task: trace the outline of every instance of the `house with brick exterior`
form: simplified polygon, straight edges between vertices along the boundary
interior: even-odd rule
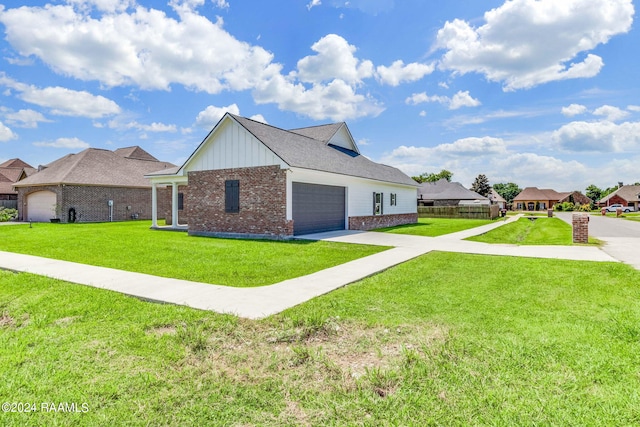
[[[214,236],[259,237],[280,239],[310,233],[334,230],[367,230],[376,228],[417,222],[416,189],[418,184],[398,169],[371,161],[361,154],[346,124],[339,123],[289,130],[285,130],[246,118],[227,113],[216,125],[181,167],[171,170],[147,175],[152,184],[153,214],[153,227],[158,227],[158,188],[171,187],[171,228],[187,228],[190,234]]]
[[[0,164],[0,207],[4,207],[8,208],[17,209],[17,200],[18,194],[13,187],[13,184],[23,179],[36,172],[37,170],[22,160],[17,158],[8,160]]]
[[[62,222],[90,222],[119,221],[151,218],[151,186],[144,174],[176,166],[170,163],[160,161],[139,147],[135,146],[110,151],[105,149],[89,148],[79,153],[67,155],[47,165],[39,167],[37,172],[13,185],[17,193],[19,220],[38,222],[47,222],[53,219]]]
[[[539,189],[536,187],[526,187],[513,199],[513,210],[539,211],[553,208],[555,204],[560,203],[569,202],[582,205],[586,204],[590,204],[592,200],[578,191],[566,192],[558,192],[552,189]]]
[[[640,185],[622,185],[615,191],[602,198],[598,203],[600,207],[605,207],[614,204],[621,204],[624,206],[633,206],[636,212],[640,210]]]

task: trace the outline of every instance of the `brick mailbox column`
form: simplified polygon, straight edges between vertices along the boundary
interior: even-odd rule
[[[589,214],[585,213],[575,213],[572,215],[573,237],[573,243],[588,243],[588,232]]]

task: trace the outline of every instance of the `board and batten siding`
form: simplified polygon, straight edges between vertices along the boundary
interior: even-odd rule
[[[291,168],[287,175],[287,219],[292,219],[291,201],[292,195],[292,182],[299,182],[346,187],[347,209],[346,217],[373,215],[373,192],[383,193],[383,215],[417,213],[417,191],[416,187],[390,183],[343,175],[297,168]],[[390,193],[395,193],[397,197],[397,206],[390,206]]]
[[[209,136],[201,148],[187,164],[184,172],[263,166],[279,165],[282,169],[288,167],[283,161],[248,131],[232,120],[228,120]]]

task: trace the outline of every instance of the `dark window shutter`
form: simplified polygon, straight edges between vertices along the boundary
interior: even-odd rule
[[[376,215],[376,192],[373,192],[373,197],[372,201],[373,201],[372,209],[373,215]]]
[[[178,208],[179,210],[183,210],[184,208],[184,193],[178,193]]]
[[[382,215],[384,214],[383,210],[384,202],[383,193],[380,193],[380,215]]]
[[[225,180],[225,212],[231,213],[235,213],[239,212],[239,180]]]

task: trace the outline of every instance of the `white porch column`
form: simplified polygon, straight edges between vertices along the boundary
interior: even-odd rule
[[[172,186],[172,220],[171,227],[174,228],[178,228],[178,183],[173,181]]]
[[[152,227],[155,228],[158,226],[157,221],[157,186],[155,182],[152,182]]]

